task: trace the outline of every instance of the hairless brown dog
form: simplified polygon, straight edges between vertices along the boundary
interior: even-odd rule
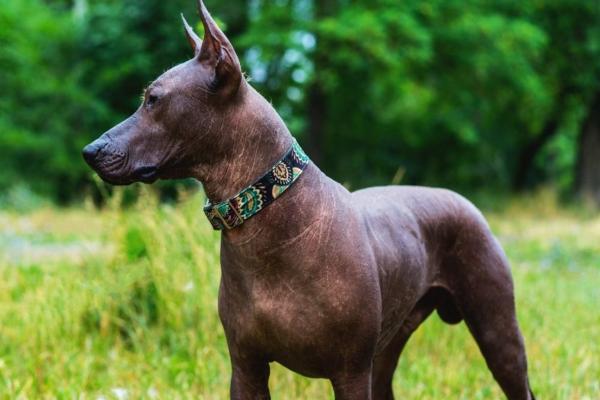
[[[269,362],[276,361],[303,375],[331,379],[337,399],[393,399],[391,381],[400,353],[412,333],[435,309],[445,322],[457,323],[464,319],[494,376],[509,400],[534,399],[528,383],[526,353],[516,318],[511,274],[504,254],[478,209],[462,197],[447,190],[398,186],[371,188],[351,193],[310,163],[270,104],[245,81],[234,48],[199,1],[200,15],[206,32],[202,41],[184,21],[187,37],[195,53],[194,58],[167,71],[147,88],[142,105],[133,115],[84,148],[84,157],[104,180],[113,184],[150,183],[158,179],[193,177],[202,182],[210,202],[205,211],[216,229],[224,229],[221,239],[222,278],[219,296],[219,312],[228,342],[232,365],[231,395],[232,399],[268,399]]]

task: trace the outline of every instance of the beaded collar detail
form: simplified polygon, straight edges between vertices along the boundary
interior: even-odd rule
[[[213,204],[208,200],[204,207],[204,211],[212,226],[215,230],[232,229],[242,224],[247,220],[257,214],[285,192],[299,177],[310,162],[309,158],[294,139],[291,147],[283,157],[267,172],[253,184],[244,189],[236,195],[220,203]]]

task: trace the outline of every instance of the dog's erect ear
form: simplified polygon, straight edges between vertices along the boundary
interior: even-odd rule
[[[202,41],[197,35],[192,28],[188,23],[183,14],[181,16],[184,26],[187,39],[194,52],[195,57],[199,55],[202,45]]]
[[[204,28],[204,37],[198,59],[202,63],[214,69],[215,76],[214,89],[230,94],[236,93],[239,88],[242,78],[242,73],[239,60],[229,40],[219,28],[207,10],[202,0],[198,0],[198,6],[200,15]]]

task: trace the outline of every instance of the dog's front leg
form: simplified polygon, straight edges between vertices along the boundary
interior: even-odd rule
[[[270,370],[268,362],[244,362],[232,360],[232,375],[230,393],[232,400],[266,400],[270,399],[270,395],[268,387],[268,382]]]
[[[331,380],[334,389],[335,399],[338,400],[371,400],[371,369],[360,373],[346,374],[342,374]]]

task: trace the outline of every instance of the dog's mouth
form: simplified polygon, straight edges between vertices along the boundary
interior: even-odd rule
[[[97,168],[94,168],[100,178],[107,183],[117,186],[123,186],[132,184],[136,182],[142,182],[148,184],[154,183],[159,178],[158,173],[158,168],[155,166],[143,166],[134,169],[131,173],[120,173],[120,171],[112,169],[106,169],[101,167]]]
[[[135,180],[118,176],[114,174],[110,174],[104,173],[100,171],[96,171],[96,172],[101,179],[105,182],[111,185],[118,186],[122,186],[129,185],[135,182]]]
[[[155,166],[145,166],[136,168],[133,175],[138,180],[144,183],[151,183],[155,182],[158,178],[158,168]]]
[[[104,173],[100,171],[96,171],[102,180],[112,185],[118,186],[129,185],[136,182],[142,182],[148,184],[154,183],[158,178],[158,168],[155,166],[143,166],[135,169],[132,174],[125,176],[121,176],[117,174],[111,173]]]

